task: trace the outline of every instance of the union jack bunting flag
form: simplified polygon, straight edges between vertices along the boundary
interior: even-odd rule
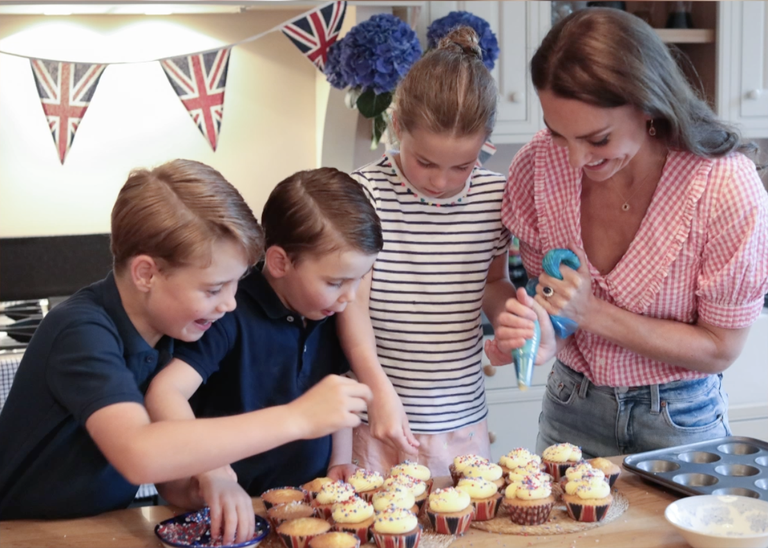
[[[224,99],[229,59],[231,48],[226,48],[212,52],[166,59],[159,61],[170,83],[201,132],[215,152],[217,147],[223,114]]]
[[[99,80],[107,65],[60,62],[31,59],[30,63],[38,92],[62,165],[73,142],[76,132],[91,101]]]
[[[319,70],[323,71],[329,48],[336,41],[344,20],[346,9],[346,1],[337,1],[313,11],[305,16],[290,22],[283,26],[282,31]]]

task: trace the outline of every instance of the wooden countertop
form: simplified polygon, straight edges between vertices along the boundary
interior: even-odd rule
[[[647,547],[672,548],[689,546],[663,516],[666,506],[681,497],[645,481],[623,469],[615,487],[629,499],[629,510],[615,520],[597,528],[579,533],[543,536],[519,536],[494,534],[472,529],[463,537],[457,539],[451,546],[458,548],[549,547],[580,548],[584,547],[613,548]],[[153,529],[157,523],[180,512],[177,508],[165,506],[136,508],[106,513],[95,517],[67,520],[25,520],[0,522],[0,548],[40,547],[113,548],[161,547]],[[260,499],[254,499],[254,508],[257,514],[264,514],[264,507]],[[621,463],[624,457],[611,457],[612,462]]]

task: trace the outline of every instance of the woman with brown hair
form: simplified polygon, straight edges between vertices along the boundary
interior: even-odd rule
[[[620,10],[590,9],[574,13],[553,27],[532,59],[531,70],[547,124],[512,160],[503,206],[504,225],[521,241],[522,258],[528,274],[540,277],[535,296],[507,302],[507,308],[517,316],[496,334],[519,342],[531,332],[532,307],[542,323],[542,341],[537,364],[558,355],[548,383],[539,424],[538,451],[558,442],[580,444],[586,457],[631,453],[729,435],[727,396],[721,387],[722,373],[739,356],[751,324],[758,318],[768,286],[768,198],[752,162],[746,155],[756,148],[742,141],[737,131],[718,120],[688,84],[668,50],[647,23]],[[542,255],[554,248],[571,248],[582,262],[578,270],[562,267],[562,281],[542,272]],[[555,339],[547,314],[563,316],[577,322],[580,328],[566,340]],[[501,341],[488,349],[494,364],[508,362],[509,345]]]

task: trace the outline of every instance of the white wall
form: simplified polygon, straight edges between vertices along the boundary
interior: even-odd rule
[[[232,48],[219,149],[214,153],[175,94],[158,63],[111,65],[105,71],[63,167],[60,163],[43,114],[27,59],[0,54],[0,237],[100,233],[109,232],[109,215],[118,190],[133,167],[150,167],[178,157],[191,158],[214,166],[239,189],[258,217],[273,185],[295,171],[317,167],[316,90],[326,84],[316,81],[316,70],[281,32],[275,32],[255,41]],[[4,15],[0,20],[0,49],[38,56],[87,62],[159,58],[232,43],[291,19],[303,10],[272,10],[234,14],[154,16],[78,16],[60,17]]]

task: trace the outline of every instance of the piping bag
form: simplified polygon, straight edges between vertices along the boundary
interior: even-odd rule
[[[534,368],[534,364],[540,344],[541,334],[539,323],[537,319],[534,323],[534,336],[526,341],[522,347],[511,351],[518,381],[519,390],[526,390],[531,385]],[[565,264],[576,271],[580,266],[580,262],[577,256],[570,249],[552,249],[545,254],[542,262],[543,270],[549,275],[562,281],[563,277],[560,272],[560,265]],[[560,338],[566,338],[576,331],[578,324],[571,319],[554,315],[550,316],[555,334]],[[538,283],[538,278],[531,278],[526,285],[526,292],[533,297],[536,293],[535,289]]]

